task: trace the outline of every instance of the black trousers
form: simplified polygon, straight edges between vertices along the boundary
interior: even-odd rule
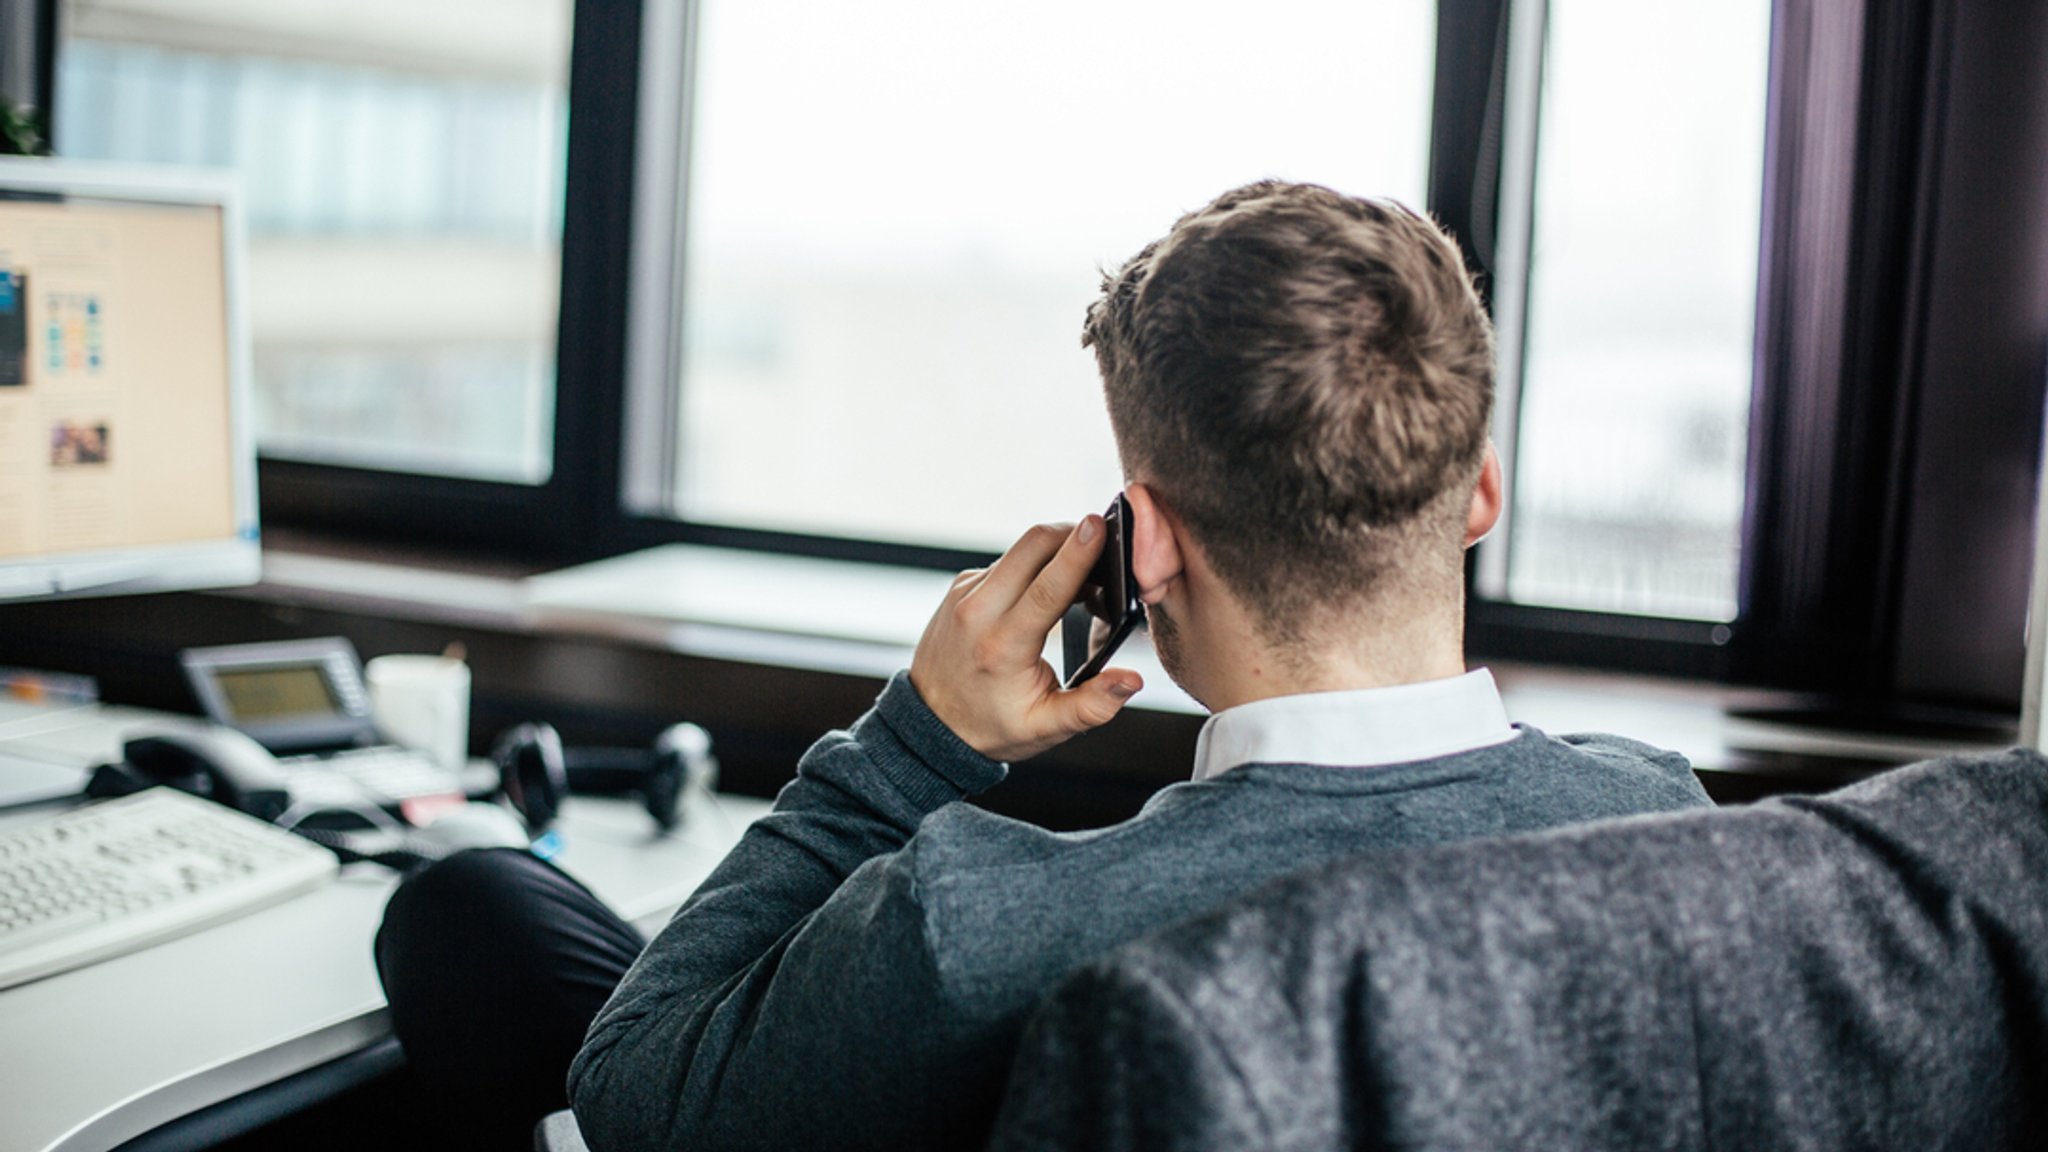
[[[412,874],[392,896],[375,943],[375,956],[396,1032],[417,1082],[433,1102],[426,1121],[443,1132],[452,1146],[488,1149],[530,1149],[532,1127],[541,1116],[565,1106],[565,1075],[589,1024],[645,945],[644,938],[571,877],[522,849],[489,849],[462,852]]]

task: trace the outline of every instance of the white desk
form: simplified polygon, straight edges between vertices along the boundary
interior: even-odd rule
[[[326,887],[270,909],[129,955],[0,992],[0,1152],[101,1152],[181,1117],[375,1045],[391,1034],[370,946],[395,878],[386,869],[359,864]],[[556,862],[643,929],[656,928],[725,855],[748,823],[768,810],[766,801],[695,796],[687,799],[683,823],[673,836],[657,839],[651,819],[631,801],[583,798],[569,800],[560,825],[565,846]],[[96,744],[67,723],[66,746]],[[12,742],[0,727],[0,750]]]

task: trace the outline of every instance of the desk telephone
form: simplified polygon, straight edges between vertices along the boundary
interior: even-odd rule
[[[414,750],[379,742],[357,653],[346,639],[335,638],[190,649],[181,654],[181,665],[213,725],[150,733],[125,743],[122,762],[97,768],[87,790],[90,795],[111,797],[162,784],[222,803],[265,821],[284,825],[333,849],[345,859],[368,858],[403,867],[465,847],[528,844],[529,838],[510,815],[500,810],[471,812],[445,828],[429,831],[470,796],[463,777]],[[489,795],[492,786],[479,782],[476,793]]]
[[[123,796],[161,785],[221,803],[268,823],[279,823],[335,852],[345,862],[368,860],[404,869],[471,847],[523,847],[533,842],[522,823],[495,805],[462,803],[438,810],[419,827],[409,826],[369,803],[345,780],[307,787],[306,774],[288,772],[272,754],[249,736],[231,729],[217,727],[148,735],[124,743],[124,762],[97,767],[87,787],[89,797]]]
[[[150,733],[124,744],[124,762],[96,769],[87,794],[113,797],[161,784],[220,802],[268,822],[285,822],[346,853],[360,849],[346,834],[367,829],[411,832],[386,816],[401,816],[414,825],[442,827],[451,797],[505,800],[507,808],[472,804],[442,832],[448,848],[520,842],[545,832],[570,792],[634,795],[664,833],[677,826],[685,791],[714,787],[716,765],[708,735],[695,724],[673,724],[648,749],[567,748],[548,724],[524,723],[500,736],[492,751],[495,771],[473,780],[440,769],[412,751],[378,743],[357,654],[345,638],[188,649],[180,658],[193,689],[215,725]],[[403,847],[431,857],[431,838]]]
[[[100,796],[160,783],[220,801],[263,819],[275,821],[287,808],[376,808],[395,813],[418,799],[433,803],[465,794],[464,778],[419,751],[380,742],[357,654],[346,639],[335,638],[188,649],[180,658],[193,691],[213,725],[149,734],[124,746],[125,763],[100,770],[88,791]]]
[[[346,638],[329,638],[187,649],[179,657],[194,694],[214,723],[237,730],[279,756],[288,778],[304,787],[294,789],[294,799],[339,805],[366,801],[397,812],[421,797],[433,804],[448,796],[489,792],[486,783],[469,790],[461,774],[423,752],[385,742],[376,726],[359,656]]]
[[[272,754],[250,737],[227,727],[155,734],[130,740],[123,745],[123,763],[98,766],[87,785],[87,794],[93,798],[124,795],[161,784],[216,801],[267,822],[275,822],[290,806],[290,787]]]

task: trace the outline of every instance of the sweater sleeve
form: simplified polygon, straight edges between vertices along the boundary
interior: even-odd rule
[[[968,747],[925,706],[905,674],[898,674],[853,729],[824,736],[801,760],[796,778],[641,955],[595,1020],[570,1071],[569,1095],[583,1133],[594,1149],[811,1146],[822,1138],[839,1147],[915,1146],[902,1126],[916,1110],[903,1107],[931,1087],[925,1061],[945,1044],[920,1030],[945,1027],[933,1010],[937,981],[906,843],[931,811],[999,782],[1006,768]]]

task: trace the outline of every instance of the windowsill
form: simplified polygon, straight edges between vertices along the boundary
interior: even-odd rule
[[[688,656],[781,668],[883,679],[907,665],[918,637],[951,578],[947,573],[677,544],[553,572],[425,554],[403,555],[278,532],[266,549],[263,583],[224,595],[348,611],[395,619],[467,625],[510,632],[590,638]],[[1771,776],[1784,761],[1841,762],[1850,775],[1933,756],[1994,750],[1998,745],[1809,728],[1742,718],[1743,711],[1785,703],[1783,695],[1701,682],[1489,661],[1512,720],[1555,733],[1594,730],[1616,733],[1680,752],[1705,770]],[[1203,709],[1171,683],[1141,632],[1120,652],[1117,664],[1138,669],[1147,683],[1131,706],[1156,712],[1202,715]]]
[[[290,537],[285,545],[265,547],[263,583],[225,594],[406,619],[465,624],[515,632],[581,636],[704,658],[884,679],[907,665],[925,624],[953,578],[944,572],[675,544],[553,572],[531,573],[514,566],[459,564],[428,556],[393,557],[315,539]],[[1203,710],[1170,681],[1141,633],[1120,650],[1117,664],[1138,670],[1147,682],[1132,706],[1197,715]]]

